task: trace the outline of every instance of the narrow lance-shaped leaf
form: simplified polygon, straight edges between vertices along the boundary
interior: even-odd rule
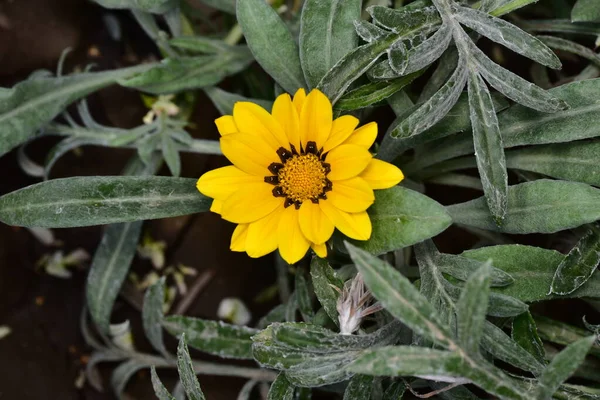
[[[479,350],[479,343],[483,334],[483,330],[490,292],[490,269],[491,263],[489,262],[484,265],[470,277],[463,289],[460,298],[457,303],[457,321],[458,339],[467,353],[472,354],[478,354]]]
[[[105,8],[114,9],[134,9],[153,13],[162,14],[166,12],[177,5],[178,1],[176,0],[92,0]]]
[[[545,44],[551,48],[562,51],[566,51],[587,59],[597,66],[600,66],[600,56],[595,52],[589,48],[581,45],[573,41],[553,36],[539,35],[538,38]]]
[[[222,115],[232,115],[235,102],[249,101],[259,105],[266,110],[271,110],[272,108],[273,102],[265,100],[255,99],[249,99],[243,96],[233,93],[226,92],[218,87],[206,87],[204,91]]]
[[[408,62],[404,71],[403,74],[407,74],[426,67],[442,56],[442,55],[449,45],[452,37],[449,24],[443,24],[432,36],[420,44],[410,49],[407,53]]]
[[[535,400],[545,400],[551,398],[562,383],[571,376],[584,360],[588,352],[596,339],[596,336],[591,336],[579,340],[569,345],[555,357],[547,367],[539,378],[539,383],[535,395]]]
[[[186,344],[185,333],[182,333],[179,342],[177,350],[177,367],[181,381],[188,399],[193,400],[205,400],[205,397],[201,389],[195,373],[193,364]]]
[[[259,331],[247,327],[227,324],[220,321],[214,321],[182,316],[170,316],[164,319],[163,325],[166,330],[173,335],[186,334],[187,345],[202,351],[225,358],[252,359],[252,343],[250,338]]]
[[[127,384],[131,377],[140,370],[149,367],[149,365],[138,360],[134,359],[130,359],[127,361],[123,362],[116,367],[113,371],[111,375],[111,386],[116,397],[120,399]]]
[[[572,22],[600,22],[600,10],[596,1],[594,0],[578,0],[573,7],[571,14],[571,18]]]
[[[560,295],[570,294],[583,285],[593,274],[600,263],[600,232],[597,226],[592,226],[575,245],[557,268],[552,281],[550,292]]]
[[[175,397],[172,396],[160,380],[157,374],[154,365],[151,368],[151,380],[152,384],[155,394],[159,400],[175,400]]]
[[[181,170],[181,163],[179,153],[176,148],[176,145],[173,139],[166,134],[163,134],[162,139],[162,154],[167,164],[172,175],[176,177],[179,177]]]
[[[512,24],[506,21],[469,7],[457,6],[453,15],[460,23],[474,30],[480,34],[520,54],[548,67],[556,69],[560,69],[561,65],[560,61],[553,51],[546,46],[538,39]]]
[[[366,375],[355,375],[350,381],[344,392],[343,400],[362,400],[369,399],[371,395],[373,388],[373,377]]]
[[[200,194],[195,187],[195,179],[160,177],[76,177],[52,180],[27,187],[0,197],[0,221],[10,225],[33,227],[69,227],[86,226],[170,217],[208,211],[211,201]]]
[[[337,306],[337,300],[340,294],[330,285],[333,285],[341,290],[343,286],[343,282],[335,275],[335,271],[331,268],[325,259],[315,258],[311,261],[310,273],[315,294],[329,317],[337,324],[339,324]]]
[[[331,68],[344,56],[359,45],[353,22],[360,19],[362,0],[306,0],[303,5],[300,23],[299,45],[300,51],[300,59],[305,78],[309,88],[314,88]]]
[[[296,272],[295,287],[295,292],[299,309],[303,317],[306,322],[310,322],[314,316],[314,312],[312,306],[311,292],[309,290],[309,285],[307,280],[301,269]]]
[[[542,341],[538,334],[536,324],[530,312],[526,312],[514,318],[512,324],[512,337],[520,346],[526,350],[542,363],[545,363],[545,352]]]
[[[459,57],[459,62],[453,74],[443,86],[430,98],[421,106],[393,130],[389,133],[392,138],[407,138],[419,134],[432,126],[443,118],[457,101],[466,83],[468,72],[464,58]]]
[[[508,233],[522,234],[533,233],[551,233],[580,226],[600,219],[600,190],[585,184],[573,182],[548,180],[543,179],[515,185],[509,187],[507,212],[502,226],[497,226],[490,215],[484,198],[477,199],[447,207],[454,222],[483,229]]]
[[[502,224],[507,207],[508,177],[502,139],[494,106],[488,88],[479,74],[471,69],[469,73],[468,87],[471,123],[473,132],[473,139],[478,168],[484,192],[489,209],[497,224]]]
[[[290,383],[282,371],[273,382],[270,388],[268,393],[267,400],[293,400],[294,396],[295,386]]]
[[[142,311],[142,319],[145,335],[153,347],[164,356],[168,358],[169,355],[163,341],[162,324],[164,319],[163,308],[165,298],[164,297],[164,292],[165,278],[163,277],[147,289],[144,298],[144,303]]]
[[[294,93],[300,88],[306,87],[299,57],[299,49],[287,27],[270,5],[263,0],[245,0],[236,2],[237,10],[236,15],[249,47],[257,61],[264,69],[286,92]]]

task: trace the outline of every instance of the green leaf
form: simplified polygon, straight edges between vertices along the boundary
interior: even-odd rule
[[[483,327],[486,320],[485,316],[487,310],[490,292],[490,263],[486,263],[470,277],[463,289],[459,299],[456,305],[457,321],[457,333],[459,341],[467,352],[471,354],[477,354],[479,351],[479,343],[483,334]]]
[[[175,7],[180,2],[177,0],[92,0],[105,8],[114,9],[132,9],[159,14],[162,14]]]
[[[596,227],[592,227],[581,238],[558,266],[554,275],[550,289],[551,293],[561,295],[570,294],[587,282],[595,271],[600,262],[600,233]]]
[[[177,366],[180,378],[181,381],[188,399],[193,400],[205,400],[205,397],[200,387],[189,352],[188,348],[186,344],[185,333],[182,333],[179,342],[177,350]]]
[[[465,282],[469,277],[469,276],[483,266],[484,263],[458,255],[441,253],[437,253],[435,257],[436,266],[443,272]],[[497,268],[491,268],[491,287],[501,287],[511,285],[515,281],[511,275]]]
[[[163,277],[147,289],[144,298],[144,303],[142,311],[142,321],[145,334],[152,347],[168,359],[169,354],[167,351],[163,341],[162,324],[164,320],[163,306],[165,299],[164,287],[165,283],[165,278]]]
[[[195,187],[196,179],[162,177],[72,177],[39,183],[0,197],[0,221],[10,225],[22,226],[51,227],[55,228],[85,226],[170,217],[206,211],[210,208],[210,200],[199,193]]]
[[[311,291],[309,289],[309,284],[303,272],[300,268],[296,273],[295,282],[295,291],[297,299],[298,307],[303,317],[306,322],[310,322],[314,316],[314,313],[312,305]]]
[[[565,346],[590,335],[590,331],[585,329],[570,325],[560,321],[538,315],[534,315],[533,317],[538,329],[538,332],[541,339],[554,343]],[[600,356],[600,345],[596,343],[591,348],[590,353],[598,357]]]
[[[153,67],[152,63],[139,66],[103,72],[91,73],[83,73],[67,76],[55,77],[39,74],[21,82],[10,89],[3,89],[0,95],[0,156],[34,136],[38,130],[55,118],[71,103],[95,91],[108,86],[120,80]]]
[[[268,393],[267,400],[294,400],[294,395],[295,387],[288,381],[284,373],[282,371],[272,383]]]
[[[86,283],[86,297],[91,317],[100,331],[107,334],[109,329],[111,312],[115,301],[128,272],[132,260],[136,252],[142,225],[142,221],[129,223],[117,224],[108,226],[94,255]]]
[[[451,335],[433,307],[421,293],[402,275],[387,263],[360,249],[346,242],[349,253],[358,270],[362,275],[365,282],[375,298],[380,301],[384,308],[418,334],[425,336],[437,343],[449,345]]]
[[[162,154],[167,164],[172,175],[176,177],[179,177],[181,170],[181,163],[179,153],[176,148],[176,145],[173,139],[164,133],[162,136]]]
[[[315,294],[317,298],[329,317],[337,324],[339,324],[337,306],[337,300],[340,294],[332,288],[331,284],[340,289],[343,287],[343,283],[336,275],[334,270],[329,265],[327,260],[315,257],[311,262],[310,273]]]
[[[142,369],[148,368],[150,366],[145,363],[135,359],[130,359],[122,363],[117,366],[113,371],[111,375],[111,386],[116,397],[119,399],[123,398],[122,395],[124,390],[127,383],[135,373]]]
[[[406,385],[400,380],[395,380],[391,382],[391,383],[385,391],[383,395],[382,400],[400,400],[404,394],[406,389]]]
[[[175,400],[175,399],[164,386],[157,375],[156,370],[153,365],[151,368],[151,378],[152,384],[155,394],[159,400]]]
[[[561,179],[586,183],[600,187],[600,166],[596,159],[600,151],[600,140],[586,141],[524,147],[508,151],[506,155],[508,167],[516,169],[534,172]]]
[[[373,382],[374,380],[372,376],[364,375],[355,375],[350,381],[344,392],[343,400],[366,400],[370,399],[373,388]]]
[[[352,242],[358,246],[374,254],[383,254],[390,251],[410,246],[436,235],[445,230],[450,225],[451,220],[442,206],[428,197],[419,193],[403,187],[397,186],[391,189],[375,191],[375,204],[368,209],[373,228],[371,238],[364,242]]]
[[[501,226],[496,225],[488,211],[483,197],[464,203],[449,206],[447,209],[455,223],[466,225],[488,230],[509,233],[523,234],[530,233],[552,233],[576,227],[600,219],[600,190],[581,183],[544,179],[515,185],[509,187],[507,213]]]
[[[349,371],[349,366],[358,356],[359,352],[347,352],[343,353],[338,353],[311,358],[290,368],[286,372],[286,376],[290,382],[298,386],[307,387],[315,387],[333,384],[347,380],[353,376],[353,372]]]
[[[501,245],[466,251],[461,255],[477,260],[484,261],[491,259],[494,266],[510,274],[516,280],[512,285],[500,288],[492,288],[494,292],[517,298],[525,302],[533,302],[555,298],[558,296],[549,292],[550,287],[555,271],[564,258],[559,252],[535,247],[519,245]],[[575,291],[563,297],[598,297],[600,292],[600,274],[594,274],[585,284]]]
[[[394,79],[390,81],[374,82],[364,85],[347,93],[339,99],[335,105],[335,109],[343,111],[353,110],[371,106],[388,98],[408,85],[425,71],[418,71],[411,74]]]
[[[543,343],[538,334],[536,324],[530,312],[526,312],[514,318],[512,322],[512,338],[523,348],[531,354],[541,363],[545,363],[545,351],[543,345]]]
[[[457,353],[415,346],[389,346],[371,350],[367,350],[349,367],[351,371],[357,373],[384,376],[426,376],[430,379],[435,380],[442,380],[449,377],[457,378],[461,378],[461,373],[457,371],[462,363],[462,358]]]
[[[303,5],[300,23],[299,45],[300,51],[300,59],[305,78],[310,89],[316,87],[325,74],[344,56],[358,46],[358,41],[353,22],[361,18],[361,0],[306,0]]]
[[[500,19],[481,11],[468,7],[461,6],[452,14],[460,23],[474,30],[480,34],[510,49],[543,65],[556,69],[560,69],[561,65],[560,61],[553,51],[548,48],[543,42],[512,24],[504,20]]]
[[[227,44],[223,41],[201,36],[180,36],[169,40],[169,44],[175,47],[195,53],[200,53],[215,54],[234,50],[236,47],[232,46]],[[244,47],[242,46],[237,47],[237,48],[242,49]]]
[[[137,89],[152,94],[168,94],[216,85],[227,76],[237,73],[243,70],[253,61],[250,53],[247,49],[243,48],[215,54],[190,57],[168,58],[153,68],[134,77],[120,80],[119,83],[123,86]]]
[[[218,10],[231,14],[235,15],[236,11],[236,0],[199,0],[203,3]]]
[[[496,223],[501,224],[506,214],[507,208],[508,177],[502,139],[495,110],[489,90],[479,73],[471,69],[469,73],[468,87],[471,123],[473,132],[473,140],[478,169],[488,207]]]
[[[214,321],[182,316],[170,316],[165,318],[163,326],[170,334],[175,335],[185,334],[188,345],[204,352],[225,358],[252,359],[252,345],[251,336],[259,331],[247,327],[227,324],[219,321]]]
[[[265,100],[253,99],[249,99],[243,96],[227,92],[217,87],[206,87],[204,91],[222,115],[232,115],[235,102],[248,101],[257,104],[268,111],[272,109],[273,102]]]
[[[600,22],[600,9],[597,3],[593,0],[578,0],[575,4],[572,10],[571,14],[571,18],[572,22]]]
[[[237,2],[237,16],[238,22],[242,28],[247,43],[257,61],[270,76],[288,93],[294,93],[300,88],[305,88],[305,83],[299,56],[299,49],[286,25],[272,8],[263,0],[246,0]]]
[[[538,38],[544,43],[551,48],[558,50],[572,53],[589,60],[596,65],[600,67],[600,56],[592,50],[575,42],[561,38],[552,36],[539,35]]]
[[[573,343],[568,346],[556,356],[546,368],[539,379],[539,385],[536,391],[535,398],[538,400],[543,400],[551,398],[563,382],[570,377],[584,360],[586,356],[596,339],[596,336],[591,336],[579,340]]]

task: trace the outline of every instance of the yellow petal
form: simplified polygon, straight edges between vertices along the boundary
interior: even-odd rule
[[[293,264],[300,260],[305,255],[309,248],[310,243],[302,233],[299,223],[299,212],[292,205],[291,207],[285,208],[281,215],[278,228],[278,245],[281,256],[288,264]]]
[[[344,180],[356,176],[366,168],[372,158],[372,156],[366,148],[352,144],[344,144],[335,148],[328,153],[325,161],[331,165],[331,171],[327,177],[331,180]]]
[[[281,125],[266,110],[254,103],[248,102],[238,102],[234,104],[233,117],[237,126],[239,131],[259,136],[272,147],[275,151],[280,147],[289,148],[289,142],[285,134]]]
[[[255,183],[244,185],[240,187],[230,196],[225,200],[221,212],[222,218],[231,222],[238,223],[248,223],[256,221],[264,217],[276,209],[284,200],[279,197],[277,198],[272,195],[273,186],[265,183]]]
[[[368,149],[372,146],[375,141],[377,137],[377,125],[375,122],[371,122],[355,130],[351,136],[343,143],[346,144],[352,144],[360,146]]]
[[[232,133],[239,132],[233,118],[231,115],[225,115],[215,120],[215,123],[219,132],[221,136],[224,136]]]
[[[221,137],[220,142],[221,149],[223,153],[236,167],[249,174],[263,177],[272,175],[268,170],[268,166],[273,162],[278,162],[279,160],[274,151],[264,140],[257,136],[244,133],[234,133]]]
[[[317,244],[312,243],[311,246],[311,247],[318,257],[323,258],[325,258],[327,255],[327,247],[325,243],[317,245]]]
[[[238,252],[242,252],[246,251],[246,242],[248,230],[248,224],[239,224],[235,229],[232,235],[230,246],[230,250]]]
[[[324,144],[323,149],[324,154],[339,145],[343,143],[354,131],[359,122],[359,121],[356,117],[349,115],[345,115],[338,118],[333,121],[330,136],[326,143]]]
[[[239,186],[249,183],[263,182],[264,178],[257,176],[248,174],[242,171],[238,168],[234,166],[228,166],[212,170],[202,175],[197,182],[197,189],[206,196],[223,200],[230,196]]]
[[[333,233],[334,229],[334,225],[331,221],[321,210],[318,204],[313,203],[310,201],[304,201],[299,211],[299,221],[302,232],[308,240],[316,244],[321,244],[327,241]]]
[[[316,142],[317,148],[321,148],[325,143],[329,137],[332,127],[333,113],[331,103],[327,97],[320,90],[313,89],[306,98],[300,116],[300,135],[302,143],[306,148],[307,142],[312,141]]]
[[[299,115],[288,93],[278,96],[273,105],[272,112],[274,119],[278,121],[283,128],[289,143],[293,144],[298,151],[300,151],[300,134]]]
[[[250,257],[256,258],[261,257],[276,250],[278,245],[278,227],[281,214],[283,211],[283,204],[274,211],[259,220],[249,224],[248,232],[246,242],[246,251]]]
[[[324,201],[320,201],[319,204],[324,213],[330,218],[338,230],[339,230],[345,235],[353,239],[360,240],[367,240],[371,237],[372,227],[370,219],[366,211],[355,213],[348,213],[338,209],[330,201],[326,200]]]
[[[222,211],[222,207],[224,202],[223,200],[214,199],[211,205],[210,211],[220,215]]]
[[[306,94],[305,89],[301,88],[299,89],[298,89],[293,98],[293,103],[296,109],[299,116],[301,115],[301,112],[306,98]]]
[[[354,213],[364,211],[373,204],[375,199],[373,189],[362,179],[358,177],[333,182],[332,191],[327,192],[327,199],[336,207],[343,211]]]
[[[365,169],[361,172],[360,177],[366,181],[372,189],[384,189],[392,187],[396,185],[403,180],[404,176],[401,170],[394,165],[377,159],[372,159]]]

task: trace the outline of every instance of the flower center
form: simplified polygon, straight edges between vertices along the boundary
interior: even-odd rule
[[[321,152],[317,150],[315,142],[308,142],[305,150],[303,148],[299,154],[292,144],[291,147],[291,152],[284,148],[278,149],[277,153],[282,162],[280,163],[272,163],[269,167],[269,171],[274,175],[265,177],[265,182],[272,184],[276,186],[272,192],[275,197],[287,197],[283,206],[287,207],[294,204],[296,209],[300,208],[302,202],[309,200],[314,203],[318,203],[319,199],[326,199],[326,192],[332,190],[332,182],[326,177],[330,170],[330,165],[324,162],[326,155],[321,155]]]

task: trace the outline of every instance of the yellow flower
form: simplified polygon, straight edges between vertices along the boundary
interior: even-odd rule
[[[215,121],[221,136],[220,143],[223,153],[234,165],[213,170],[205,174],[198,180],[197,187],[201,193],[214,199],[211,210],[219,214],[226,220],[238,224],[232,236],[231,247],[233,251],[246,251],[250,257],[260,257],[278,249],[283,259],[291,264],[300,260],[311,247],[320,258],[327,255],[326,243],[336,228],[348,237],[359,240],[367,240],[371,235],[371,222],[366,210],[374,201],[373,189],[389,188],[403,180],[403,173],[395,166],[373,158],[368,150],[377,138],[377,123],[369,123],[357,129],[358,119],[348,114],[333,120],[332,106],[326,95],[314,89],[307,96],[301,88],[292,99],[288,94],[280,95],[274,103],[271,114],[254,103],[239,102],[234,105],[233,116],[223,116]]]

